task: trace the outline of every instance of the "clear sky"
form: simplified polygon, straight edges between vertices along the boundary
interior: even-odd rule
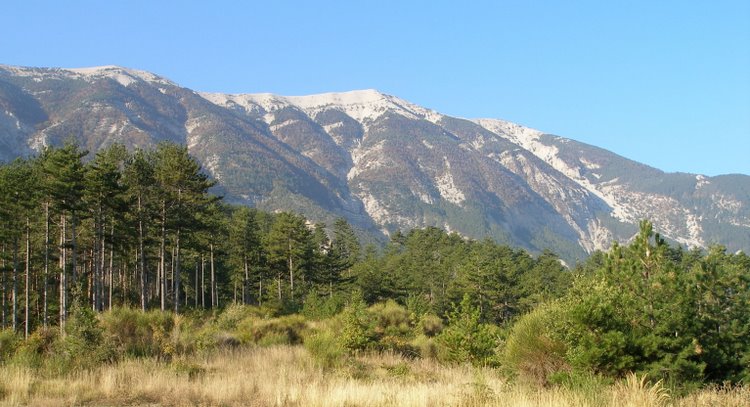
[[[526,0],[479,2],[433,1],[203,1],[61,1],[7,0],[0,11],[0,63],[25,66],[78,67],[114,64],[151,71],[195,90],[234,93],[268,92],[291,95],[373,88],[453,116],[499,118],[592,144],[667,171],[697,172],[705,174],[750,173],[750,1],[652,1],[544,1]]]

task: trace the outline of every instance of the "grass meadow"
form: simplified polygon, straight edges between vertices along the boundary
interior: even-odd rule
[[[701,389],[686,396],[674,396],[660,383],[651,383],[632,375],[621,381],[608,385],[539,387],[508,379],[496,369],[488,369],[464,365],[445,365],[429,359],[411,358],[389,352],[364,354],[349,358],[342,365],[324,367],[301,345],[276,345],[267,347],[253,347],[225,350],[162,361],[152,358],[127,359],[88,370],[75,371],[64,375],[48,375],[26,368],[9,365],[0,368],[0,406],[59,406],[80,405],[103,406],[318,406],[322,407],[367,406],[556,406],[750,406],[750,390],[746,387]]]

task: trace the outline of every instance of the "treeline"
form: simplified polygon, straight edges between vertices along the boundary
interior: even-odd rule
[[[520,373],[543,382],[566,380],[592,374],[612,378],[623,377],[629,372],[636,372],[652,379],[663,379],[675,386],[695,385],[702,383],[748,383],[750,376],[750,257],[742,252],[731,254],[722,246],[711,247],[707,252],[696,249],[690,251],[668,245],[647,221],[642,221],[639,235],[627,246],[616,245],[607,253],[596,253],[577,269],[574,283],[563,297],[546,303],[518,320],[514,325],[504,346],[505,363]]]
[[[285,343],[306,343],[316,354],[335,361],[341,354],[384,349],[454,362],[499,366],[542,383],[583,383],[590,378],[619,378],[631,371],[676,383],[739,383],[750,379],[750,257],[743,253],[730,254],[722,247],[691,251],[669,245],[644,221],[639,235],[627,246],[614,245],[608,253],[598,252],[568,271],[550,251],[537,256],[487,240],[475,241],[431,227],[393,234],[385,248],[361,247],[353,227],[340,218],[331,225],[313,224],[295,213],[266,213],[250,208],[226,205],[208,191],[213,184],[183,146],[162,143],[150,151],[129,151],[115,145],[90,157],[73,143],[0,166],[0,279],[3,337],[31,336],[24,346],[38,345],[32,355],[45,355],[46,343],[75,344],[79,336],[97,338],[99,319],[112,337],[121,338],[136,332],[132,355],[139,355],[144,335],[158,345],[149,355],[171,355],[174,349],[210,349],[226,343],[270,343],[281,337]],[[305,320],[330,321],[314,329]],[[63,342],[48,334],[58,327]],[[176,324],[178,320],[195,323],[193,328]],[[185,328],[184,337],[166,332]],[[189,311],[195,318],[176,317]],[[113,309],[97,319],[94,313]],[[70,310],[73,318],[66,329]]]
[[[528,253],[487,241],[475,242],[432,228],[395,235],[382,254],[374,247],[362,248],[352,227],[342,218],[330,225],[312,224],[295,213],[267,213],[249,208],[226,205],[208,191],[213,184],[183,146],[163,142],[150,151],[128,151],[119,144],[100,151],[91,157],[72,142],[60,148],[48,147],[39,156],[0,166],[0,288],[2,292],[2,326],[27,335],[36,328],[57,325],[62,331],[73,303],[99,312],[119,305],[149,310],[214,309],[232,303],[263,305],[288,313],[300,311],[306,302],[325,302],[331,313],[340,310],[352,291],[360,290],[369,303],[386,299],[418,302],[441,315],[466,293],[471,293],[483,310],[485,320],[500,323],[563,291],[569,280],[557,258],[548,252],[534,259]]]
[[[18,160],[0,167],[0,256],[2,300],[2,326],[27,333],[39,326],[58,325],[63,328],[73,302],[100,311],[123,305],[146,309],[216,308],[228,301],[260,304],[269,299],[278,302],[292,301],[311,286],[320,284],[329,288],[337,282],[341,271],[347,268],[358,243],[350,226],[342,220],[333,225],[334,240],[328,240],[324,224],[309,228],[303,217],[287,213],[273,215],[242,207],[229,207],[207,191],[213,184],[183,146],[165,143],[150,151],[129,152],[119,144],[103,150],[86,162],[87,153],[74,144],[47,148],[38,157]]]

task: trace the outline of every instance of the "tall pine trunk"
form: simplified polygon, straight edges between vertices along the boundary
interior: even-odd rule
[[[205,255],[201,254],[201,287],[201,305],[204,310],[206,308],[205,299],[205,261],[204,256]]]
[[[45,239],[44,260],[43,293],[43,327],[46,328],[48,324],[48,290],[49,268],[49,257],[50,235],[50,225],[49,202],[45,202]]]
[[[148,298],[147,295],[147,291],[148,281],[146,265],[147,264],[145,251],[144,248],[144,224],[142,210],[142,196],[139,194],[137,202],[138,208],[138,213],[139,221],[138,219],[139,246],[141,269],[140,283],[141,287],[141,305],[142,311],[146,310]]]
[[[59,260],[60,270],[60,280],[59,284],[60,296],[59,307],[60,329],[62,334],[64,334],[64,330],[67,317],[67,286],[66,275],[67,263],[66,232],[67,234],[66,225],[66,218],[64,214],[62,214],[60,228],[61,228],[60,239],[60,256]]]
[[[210,267],[211,293],[212,309],[217,308],[218,306],[218,302],[216,284],[215,274],[214,259],[214,246],[212,242],[210,245]]]
[[[26,218],[26,236],[25,265],[25,325],[24,336],[27,340],[29,333],[29,324],[30,320],[29,305],[30,281],[30,259],[31,255],[30,242],[30,221],[28,215]]]
[[[166,306],[166,271],[165,267],[166,235],[166,203],[162,200],[162,209],[161,230],[160,253],[160,272],[161,282],[160,280],[161,287],[160,294],[161,306],[161,310],[165,312]]]
[[[180,229],[178,228],[176,235],[175,261],[174,270],[174,310],[175,314],[179,313],[180,297],[180,233]]]
[[[101,311],[101,268],[103,263],[102,256],[102,242],[101,219],[102,209],[101,204],[98,207],[95,220],[95,241],[92,249],[93,267],[93,274],[92,278],[93,286],[93,310],[97,312]]]
[[[77,249],[77,238],[76,234],[77,224],[77,219],[76,212],[74,209],[71,213],[71,269],[72,283],[75,289],[78,282],[77,261],[78,254]]]
[[[108,288],[108,300],[107,309],[110,310],[112,309],[113,296],[114,276],[113,270],[114,266],[114,218],[112,221],[110,232],[110,251],[108,273],[109,276],[108,281],[109,281]],[[125,292],[125,288],[123,285],[123,293]],[[125,281],[124,277],[122,281]]]
[[[2,283],[3,289],[2,296],[2,327],[4,330],[7,326],[7,298],[8,288],[7,284],[8,282],[7,277],[5,272],[6,266],[6,246],[7,245],[3,244],[2,249],[2,256],[0,256],[2,268],[0,268],[0,275],[3,281]]]
[[[18,318],[18,267],[19,269],[18,260],[18,252],[19,248],[18,237],[14,237],[13,250],[13,263],[12,286],[12,328],[14,332],[17,332]]]
[[[246,255],[243,255],[244,271],[244,277],[242,290],[243,300],[243,304],[249,304],[249,270],[248,263]]]
[[[288,263],[290,282],[290,298],[293,302],[294,298],[294,278],[292,248],[292,243],[290,239],[288,242]]]

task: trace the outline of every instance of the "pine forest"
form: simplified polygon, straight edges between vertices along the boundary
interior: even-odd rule
[[[212,193],[214,184],[184,146],[164,142],[151,150],[129,150],[117,143],[92,155],[72,142],[0,166],[0,402],[9,405],[466,405],[750,405],[750,257],[743,252],[731,253],[721,246],[693,250],[667,243],[646,219],[633,239],[568,266],[553,252],[532,253],[487,239],[470,239],[432,227],[391,233],[386,243],[363,245],[358,231],[342,218],[330,224],[314,223],[293,212],[270,212],[228,204]]]

